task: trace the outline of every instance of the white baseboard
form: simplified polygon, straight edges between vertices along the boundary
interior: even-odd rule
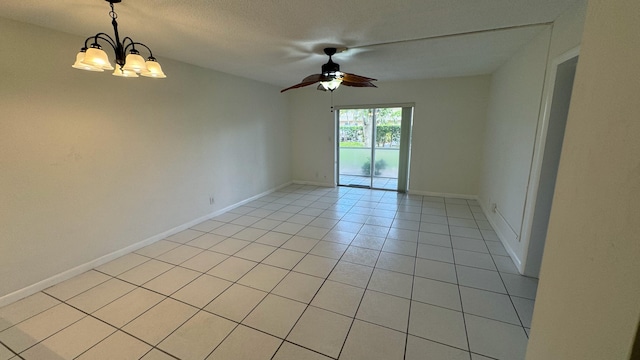
[[[90,270],[117,258],[154,243],[167,237],[187,229],[202,222],[222,214],[228,211],[248,203],[292,184],[292,181],[284,184],[226,207],[183,224],[118,250],[58,274],[8,294],[0,297],[0,307],[4,306],[24,298]]]
[[[334,183],[324,182],[302,181],[304,180],[294,180],[293,182],[294,184],[305,185],[309,185],[323,187],[336,187],[336,185]]]
[[[411,195],[433,196],[437,197],[441,197],[456,198],[470,200],[477,200],[479,196],[475,195],[462,194],[446,193],[434,192],[409,189],[408,192]]]
[[[492,227],[495,231],[498,238],[514,263],[520,274],[523,274],[524,272],[522,261],[517,255],[515,251],[512,248],[508,239],[507,235],[500,229],[504,228],[496,222],[496,216],[490,216],[493,212],[486,208],[485,203],[481,201],[478,201],[482,209],[485,216]]]

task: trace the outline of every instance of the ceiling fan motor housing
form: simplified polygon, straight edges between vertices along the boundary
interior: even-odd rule
[[[328,76],[333,77],[338,76],[340,73],[340,68],[339,64],[335,63],[330,58],[328,63],[322,65],[322,73],[324,76]]]

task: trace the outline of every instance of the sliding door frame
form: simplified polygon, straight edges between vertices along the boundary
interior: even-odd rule
[[[339,179],[340,159],[339,152],[340,154],[340,110],[357,109],[399,108],[402,108],[401,133],[401,137],[399,153],[398,186],[394,191],[404,193],[408,191],[409,183],[410,159],[413,118],[415,103],[386,103],[384,104],[346,105],[338,105],[334,106],[335,145],[334,174],[335,184],[340,185]],[[376,161],[373,159],[374,147],[372,143],[372,151],[371,170],[373,173],[373,165]],[[373,176],[371,176],[370,188],[374,189],[373,184]],[[375,140],[375,131],[374,129],[373,139]],[[375,122],[373,128],[375,129]]]

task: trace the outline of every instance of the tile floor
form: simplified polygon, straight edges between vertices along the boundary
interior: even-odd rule
[[[106,264],[22,300],[0,309],[0,359],[225,359],[319,360],[324,359],[406,359],[523,360],[538,281],[520,276],[476,202],[460,199],[419,196],[353,188],[322,188],[292,185]]]
[[[371,178],[367,176],[348,175],[344,174],[339,174],[339,181],[341,185],[350,186],[371,186]],[[373,178],[373,187],[377,189],[393,190],[397,190],[398,186],[398,178],[378,177],[377,176]]]

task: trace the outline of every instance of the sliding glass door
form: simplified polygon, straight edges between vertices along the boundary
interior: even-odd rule
[[[338,156],[337,163],[338,185],[402,191],[406,191],[408,179],[409,142],[412,112],[412,107],[381,107],[379,108],[341,108],[336,112],[337,122]]]

